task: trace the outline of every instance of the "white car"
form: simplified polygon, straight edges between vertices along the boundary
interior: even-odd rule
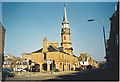
[[[14,71],[20,72],[23,71],[27,71],[22,68],[14,68]]]
[[[19,72],[24,70],[22,68],[18,68],[17,71],[19,71]]]

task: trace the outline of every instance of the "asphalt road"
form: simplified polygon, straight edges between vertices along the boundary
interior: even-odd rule
[[[33,76],[29,76],[25,77],[21,76],[17,77],[8,77],[4,80],[7,81],[27,81],[27,80],[31,81],[35,80],[39,81],[37,80],[42,81],[50,81],[55,80],[56,81],[61,80],[65,80],[63,81],[68,80],[75,80],[84,81],[82,80],[86,81],[90,80],[88,81],[95,81],[93,80],[98,81],[104,81],[102,80],[107,81],[113,80],[111,81],[117,81],[118,80],[118,76],[116,76],[113,74],[111,74],[111,72],[105,70],[97,69],[91,69],[93,70],[88,70],[77,72],[69,73],[65,75],[54,75],[56,74],[52,75],[47,75]]]
[[[94,69],[92,70],[88,70],[81,72],[74,73],[67,75],[59,75],[58,77],[51,79],[46,79],[49,80],[71,80],[84,81],[118,81],[118,76],[114,74],[109,71],[98,69]]]

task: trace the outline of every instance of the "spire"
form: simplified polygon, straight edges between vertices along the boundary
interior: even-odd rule
[[[64,15],[63,22],[67,22],[67,18],[66,9],[66,4],[64,4]]]

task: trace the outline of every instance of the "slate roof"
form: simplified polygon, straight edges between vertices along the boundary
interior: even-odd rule
[[[59,51],[57,48],[51,45],[48,47],[48,52],[52,52]],[[31,53],[35,53],[42,52],[43,48],[42,48],[38,50]]]
[[[51,45],[49,45],[48,48],[48,52],[54,52],[58,51],[66,54],[69,55],[68,53],[64,52],[63,47],[56,48],[55,46]],[[31,53],[37,53],[42,52],[43,48],[42,48],[38,50]]]
[[[51,45],[48,47],[48,52],[60,51],[57,49],[57,48]]]
[[[42,52],[42,49],[44,48],[42,48],[38,50],[31,53],[35,53]]]

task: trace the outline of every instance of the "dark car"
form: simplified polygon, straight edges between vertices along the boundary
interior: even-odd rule
[[[11,72],[13,71],[13,68],[11,68],[7,69]]]
[[[57,69],[55,69],[55,72],[59,72],[59,70]]]
[[[79,68],[75,68],[75,71],[81,71],[81,69]]]
[[[88,64],[87,69],[92,69],[92,67],[93,66],[89,65]]]
[[[28,71],[30,70],[27,68],[22,69]]]
[[[15,75],[16,74],[12,73],[7,69],[3,69],[3,72],[6,77],[14,77]]]

